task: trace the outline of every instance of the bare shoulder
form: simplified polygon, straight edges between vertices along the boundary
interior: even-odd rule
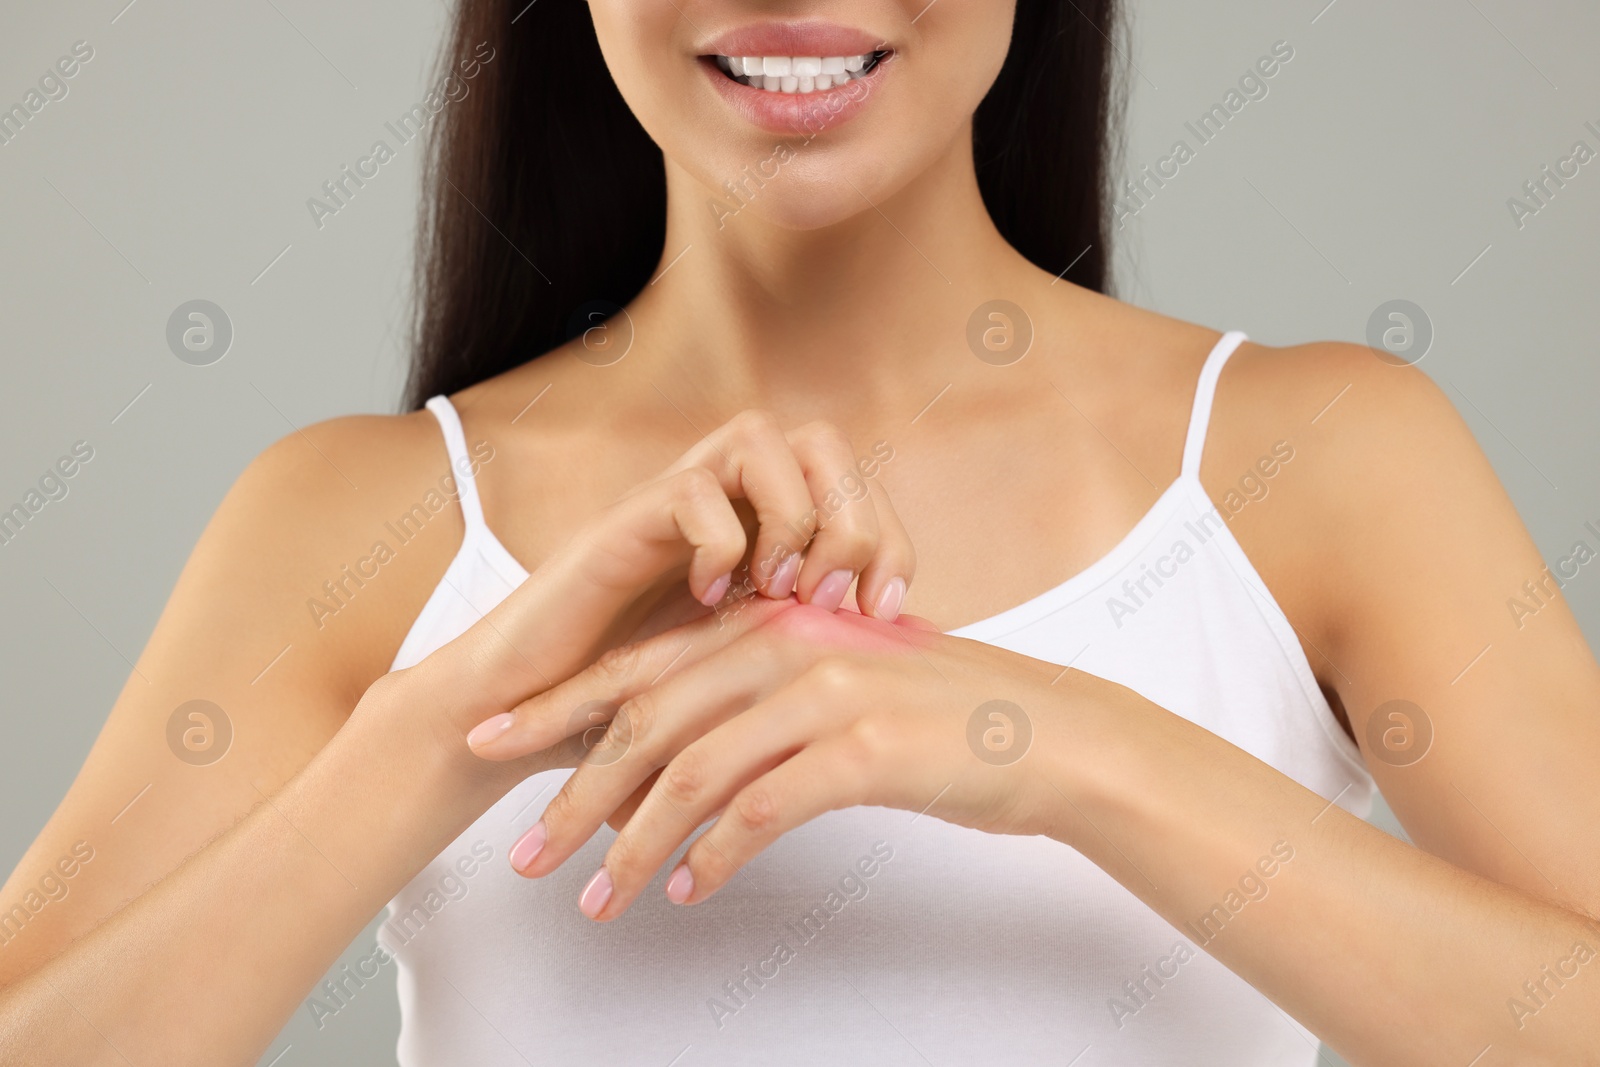
[[[296,643],[320,681],[338,681],[343,697],[357,696],[374,677],[385,672],[399,643],[461,542],[463,528],[454,479],[437,420],[426,410],[398,416],[346,416],[311,425],[270,445],[243,472],[206,531],[183,578],[215,590],[244,589],[270,615],[286,643]]]
[[[70,789],[17,868],[6,900],[66,854],[93,858],[93,876],[79,880],[70,898],[31,919],[0,960],[0,983],[48,957],[154,883],[299,771],[336,732],[367,686],[387,670],[397,647],[459,545],[461,530],[449,464],[431,414],[343,418],[307,427],[267,447],[239,476],[192,552],[153,632]],[[131,808],[110,834],[106,821]]]
[[[1403,617],[1498,603],[1539,565],[1538,556],[1502,485],[1448,395],[1420,368],[1393,363],[1362,344],[1321,342],[1281,348],[1245,343],[1222,374],[1201,474],[1208,492],[1304,638],[1325,650],[1348,649],[1358,634],[1382,634]]]
[[[1391,363],[1364,345],[1326,341],[1277,349],[1245,341],[1230,360],[1219,381],[1203,471],[1207,487],[1223,490],[1237,481],[1230,476],[1254,469],[1257,458],[1277,447],[1292,449],[1295,480],[1276,487],[1320,503],[1320,518],[1332,513],[1352,515],[1412,502],[1426,507],[1432,497],[1458,492],[1467,485],[1499,487],[1472,434],[1443,390],[1417,367]]]

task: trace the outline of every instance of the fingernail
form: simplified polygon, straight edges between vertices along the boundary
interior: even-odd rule
[[[506,712],[491,717],[472,729],[466,737],[469,748],[476,750],[504,734],[514,723],[515,717],[512,713]]]
[[[795,582],[799,572],[801,560],[798,553],[791,553],[786,558],[774,575],[768,587],[767,596],[776,599],[787,598],[794,590]]]
[[[899,577],[894,577],[886,586],[880,596],[875,610],[878,617],[885,621],[894,621],[900,613],[904,598],[906,587],[904,580]]]
[[[841,569],[829,573],[815,588],[810,601],[811,605],[830,612],[839,608],[854,576],[854,572],[847,569]]]
[[[579,904],[580,911],[587,917],[594,919],[600,914],[611,897],[613,890],[612,880],[606,868],[602,865],[591,879],[580,895]]]
[[[725,596],[731,584],[731,572],[715,580],[701,598],[701,602],[708,607],[715,607]]]
[[[686,864],[680,864],[667,881],[665,888],[666,897],[674,904],[684,904],[693,893],[694,881],[691,871]]]
[[[523,871],[535,860],[547,841],[547,827],[541,819],[521,837],[513,846],[509,854],[510,864],[519,872]]]

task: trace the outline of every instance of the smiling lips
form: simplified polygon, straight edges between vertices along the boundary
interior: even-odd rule
[[[769,21],[733,29],[697,42],[699,61],[717,92],[743,120],[772,133],[801,134],[808,142],[854,118],[867,105],[897,54],[886,38],[878,33],[815,20]]]
[[[806,94],[825,91],[868,76],[889,52],[875,50],[867,53],[839,56],[736,56],[716,55],[712,57],[719,69],[729,78],[744,85],[770,92]]]

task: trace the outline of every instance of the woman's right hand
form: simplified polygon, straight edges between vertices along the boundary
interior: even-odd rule
[[[817,422],[786,433],[768,413],[746,410],[707,436],[658,476],[633,489],[590,519],[520,587],[468,630],[414,667],[378,681],[361,705],[379,704],[388,718],[395,702],[382,697],[399,684],[406,694],[398,703],[423,707],[444,730],[443,742],[455,752],[467,751],[461,740],[475,727],[489,729],[517,704],[570,678],[608,650],[708,613],[727,596],[741,566],[748,570],[747,588],[771,600],[797,599],[831,610],[839,607],[851,582],[857,580],[857,603],[864,614],[891,621],[897,616],[915,569],[915,551],[883,488],[861,475],[851,441],[833,426]],[[745,611],[732,632],[741,632],[767,613]],[[561,765],[558,745],[533,767]],[[739,512],[753,513],[753,542]],[[523,776],[531,772],[525,760],[511,770]]]
[[[496,608],[413,668],[382,675],[348,713],[331,640],[301,643],[273,673],[261,670],[255,645],[279,647],[277,605],[298,609],[299,580],[323,572],[339,541],[280,570],[238,568],[237,560],[277,559],[268,531],[299,533],[328,510],[360,529],[346,512],[347,483],[276,449],[219,511],[75,787],[34,847],[10,889],[11,900],[75,841],[93,844],[94,864],[67,902],[54,903],[0,954],[0,1042],[7,1063],[152,1062],[205,1065],[255,1062],[313,985],[380,908],[520,778],[546,768],[576,764],[585,746],[563,742],[596,726],[585,716],[553,727],[549,746],[519,760],[493,764],[472,754],[465,740],[471,728],[578,673],[611,648],[654,632],[651,654],[692,664],[790,603],[791,586],[807,602],[836,607],[851,575],[861,576],[860,601],[871,614],[894,616],[915,563],[909,542],[880,488],[860,478],[848,440],[820,423],[785,434],[770,416],[746,412],[705,438],[669,469],[601,511]],[[165,728],[172,707],[199,694],[228,703],[239,727],[226,763],[198,766],[173,757]],[[715,619],[706,605],[722,597],[752,543],[739,514],[753,511],[757,595]],[[637,645],[601,660],[623,675]],[[242,967],[207,966],[223,942]],[[676,627],[683,604],[705,618]],[[317,430],[325,442],[339,442],[344,427]]]

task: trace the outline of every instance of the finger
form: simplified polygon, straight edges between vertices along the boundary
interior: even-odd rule
[[[872,765],[863,748],[848,736],[835,736],[807,747],[739,790],[729,801],[721,817],[692,844],[668,881],[668,896],[675,903],[696,905],[725,886],[742,868],[780,836],[829,811],[870,803]]]
[[[865,480],[860,476],[850,439],[830,423],[812,422],[792,432],[788,439],[803,472],[815,508],[810,526],[817,531],[805,554],[796,591],[800,601],[831,611],[839,608],[852,582],[871,560],[879,545],[878,513]]]
[[[658,770],[645,779],[634,791],[605,821],[614,831],[620,832],[637,810],[650,790],[659,778],[661,772]]]
[[[595,662],[571,678],[479,723],[467,736],[467,744],[478,757],[494,761],[514,760],[556,746],[570,738],[576,738],[569,765],[579,762],[618,707],[655,684],[659,684],[709,658],[780,612],[794,602],[749,598],[730,610],[707,616],[645,640],[605,651]]]
[[[587,523],[572,540],[483,618],[418,665],[452,715],[464,721],[464,729],[574,675],[641,621],[624,617],[651,585],[688,563],[690,587],[703,603],[721,598],[728,588],[732,569],[742,559],[747,536],[732,506],[712,473],[695,467],[642,486]]]
[[[911,540],[889,498],[886,488],[876,479],[865,479],[876,513],[879,533],[877,549],[857,580],[856,601],[862,613],[889,622],[894,622],[899,616],[916,569],[916,554]]]
[[[766,412],[751,410],[742,412],[710,434],[668,469],[668,473],[699,467],[715,474],[724,493],[730,498],[747,500],[756,514],[757,533],[752,556],[751,576],[756,588],[769,597],[782,599],[792,593],[800,562],[798,554],[811,539],[807,524],[814,510],[812,495],[798,460],[777,420]]]
[[[687,581],[692,593],[701,604],[715,604],[727,590],[725,583],[713,597],[711,588],[740,564],[748,544],[745,529],[715,472],[693,466],[664,475],[629,492],[568,543],[585,559],[584,574],[597,586],[636,595],[674,566],[689,561]]]
[[[745,785],[776,767],[823,733],[838,712],[835,707],[812,702],[787,701],[783,713],[748,712],[729,719],[683,749],[662,770],[659,779],[608,850],[599,878],[611,890],[599,912],[584,911],[592,918],[608,919],[621,915],[691,833],[729,804],[731,798]],[[596,894],[588,894],[582,906],[597,905]]]
[[[667,766],[696,740],[726,724],[782,686],[789,679],[775,655],[732,647],[723,649],[661,683],[631,697],[622,705],[607,736],[578,766],[546,808],[535,832],[542,844],[537,858],[523,855],[517,869],[527,877],[543,877],[574,855],[649,776]]]

